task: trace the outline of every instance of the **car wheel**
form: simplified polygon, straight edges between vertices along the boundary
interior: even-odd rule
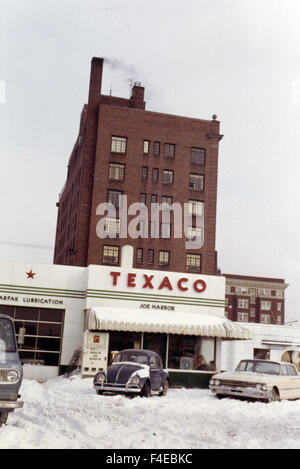
[[[169,388],[169,383],[168,379],[166,379],[163,386],[163,390],[158,394],[161,396],[166,396]]]
[[[141,396],[147,398],[151,396],[151,389],[150,384],[147,380],[141,392]]]
[[[280,399],[278,392],[275,388],[272,388],[272,389],[271,393],[272,391],[271,399],[270,397],[269,402],[279,401]]]
[[[4,411],[0,413],[0,426],[6,423],[8,416],[8,412]]]
[[[224,394],[216,394],[216,396],[218,399],[222,399],[226,397]]]
[[[102,390],[98,390],[97,393],[99,395],[103,395],[103,391]]]

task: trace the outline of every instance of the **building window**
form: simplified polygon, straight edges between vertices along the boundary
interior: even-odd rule
[[[141,193],[140,196],[140,203],[144,203],[142,204],[146,205],[147,195],[146,193]]]
[[[102,260],[103,264],[115,265],[119,263],[119,254],[120,248],[116,246],[112,246],[104,245],[103,248],[103,258]]]
[[[204,148],[200,148],[192,147],[190,157],[191,155],[191,163],[193,164],[204,165],[205,163],[206,150]]]
[[[105,233],[111,237],[118,237],[120,233],[120,219],[118,218],[106,218],[105,222],[104,231]]]
[[[118,153],[125,154],[126,152],[127,142],[127,138],[125,137],[112,136],[111,145],[111,152],[114,153]]]
[[[250,308],[250,317],[255,317],[256,313],[255,315],[255,312],[256,311],[255,308]]]
[[[143,261],[143,248],[137,248],[136,253],[136,262],[137,264],[141,264]]]
[[[174,171],[170,170],[163,170],[163,183],[166,184],[173,184],[174,178]]]
[[[109,179],[112,180],[117,180],[121,181],[124,180],[125,170],[125,166],[124,164],[114,163],[110,163],[109,166]]]
[[[270,291],[270,289],[259,289],[259,294],[263,296],[271,296]]]
[[[152,182],[158,182],[159,170],[157,168],[153,168],[152,171]]]
[[[202,175],[194,174],[190,174],[189,179],[189,188],[193,190],[203,191],[204,189],[204,176]]]
[[[148,167],[142,167],[142,180],[145,181],[147,180],[148,176]]]
[[[186,270],[192,272],[200,272],[201,270],[201,255],[199,254],[187,254],[186,257]]]
[[[155,143],[154,141],[154,156],[159,156],[160,154],[160,142],[156,141]]]
[[[159,253],[158,264],[161,266],[165,266],[169,265],[170,259],[170,253],[171,252],[167,251],[160,250]]]
[[[248,294],[248,288],[246,287],[241,286],[237,286],[236,289],[236,293],[239,294]]]
[[[172,196],[162,196],[162,204],[166,205],[165,206],[164,209],[170,209],[171,206],[173,202],[173,200]]]
[[[174,158],[175,156],[175,144],[165,143],[164,150],[164,154],[166,158]]]
[[[161,223],[161,238],[170,238],[171,234],[171,224],[169,223]]]
[[[270,322],[270,315],[268,314],[261,314],[261,323],[269,324]]]
[[[19,350],[19,355],[22,363],[35,360],[41,361],[45,366],[58,366],[60,361],[60,353],[64,319],[64,310],[59,309],[22,307],[18,306],[12,306],[0,305],[0,312],[9,315],[14,321],[17,340],[21,328],[25,329],[24,341]]]
[[[193,200],[189,200],[188,213],[190,215],[197,216],[195,215],[201,216],[203,215],[204,203],[201,201]]]
[[[187,229],[187,239],[191,240],[195,240],[197,238],[200,242],[202,239],[202,228],[198,227],[188,226]]]
[[[151,204],[157,203],[157,195],[155,194],[151,194]]]
[[[249,308],[249,300],[247,299],[238,299],[238,308]]]
[[[107,202],[112,204],[115,208],[119,208],[121,206],[120,202],[121,202],[120,198],[123,194],[123,191],[109,190],[107,192]]]
[[[276,296],[279,298],[282,298],[283,296],[283,291],[281,290],[277,290]]]
[[[144,140],[143,145],[143,153],[144,155],[148,155],[149,154],[150,146],[150,141],[148,140]]]
[[[168,365],[168,368],[172,369],[193,370],[206,370],[213,371],[216,369],[215,362],[215,349],[215,338],[205,337],[171,334],[169,336]]]
[[[154,262],[154,250],[152,249],[148,249],[147,262],[149,264],[153,264]]]
[[[261,301],[261,310],[263,310],[270,311],[271,309],[271,301]]]
[[[282,323],[282,319],[281,316],[277,316],[277,324],[281,324]]]
[[[282,311],[282,303],[278,302],[277,305],[277,311]]]
[[[150,237],[153,238],[159,238],[159,233],[157,232],[158,230],[156,224],[156,222],[152,221],[150,221]]]
[[[248,313],[242,312],[238,312],[238,322],[248,322]]]

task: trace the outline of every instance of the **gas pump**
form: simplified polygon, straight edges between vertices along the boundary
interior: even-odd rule
[[[92,377],[98,372],[102,370],[106,371],[107,367],[108,355],[109,333],[99,332],[94,332],[86,330],[83,335],[82,363],[81,367],[82,373],[82,377]]]

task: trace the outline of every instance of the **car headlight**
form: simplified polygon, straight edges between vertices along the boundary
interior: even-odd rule
[[[214,379],[211,379],[209,383],[209,384],[213,386],[215,383]]]
[[[221,384],[221,381],[218,379],[215,380],[215,385],[218,386]]]
[[[99,374],[96,378],[96,382],[100,384],[103,384],[105,381],[105,375],[103,374]]]
[[[260,384],[256,384],[256,388],[257,390],[261,390],[262,389],[262,385]]]
[[[139,383],[140,379],[138,375],[135,375],[131,378],[130,383],[130,384],[134,384],[135,385]]]
[[[7,381],[10,381],[8,382],[13,383],[19,380],[19,376],[20,376],[18,371],[16,370],[10,370],[7,374]]]
[[[268,389],[267,384],[263,384],[262,386],[262,390],[267,391]]]

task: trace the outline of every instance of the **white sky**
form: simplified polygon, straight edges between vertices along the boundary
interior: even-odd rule
[[[38,248],[0,244],[0,258],[51,263],[53,251],[42,247],[54,245],[57,210],[55,204],[66,177],[67,162],[78,131],[81,108],[87,99],[91,57],[96,56],[120,60],[120,67],[105,66],[102,92],[108,93],[111,86],[115,96],[129,97],[129,79],[141,81],[146,88],[147,110],[156,111],[207,119],[216,113],[221,123],[221,133],[225,135],[220,145],[217,229],[217,246],[220,268],[227,273],[285,278],[290,285],[286,292],[287,320],[300,319],[299,277],[300,272],[299,193],[300,170],[299,161],[300,139],[300,1],[293,0],[1,0],[0,11],[0,240],[42,246]]]

